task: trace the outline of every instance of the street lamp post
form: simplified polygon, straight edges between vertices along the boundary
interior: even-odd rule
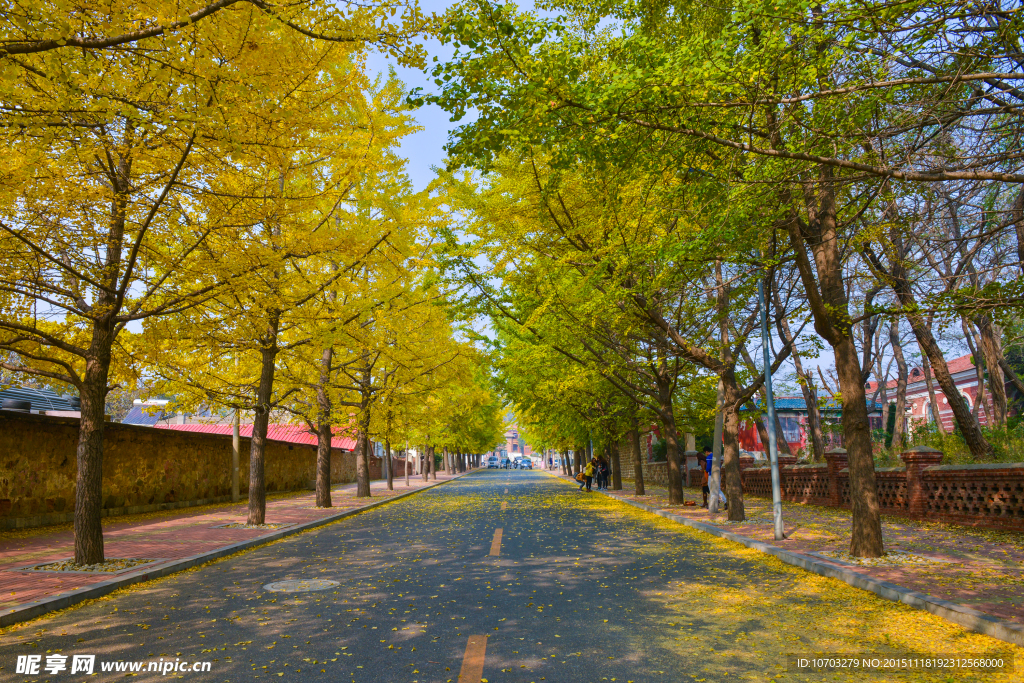
[[[773,508],[774,536],[775,540],[785,540],[782,513],[781,490],[776,439],[776,418],[773,397],[771,373],[771,357],[763,279],[759,279],[758,288],[761,317],[765,386],[765,399],[767,411],[769,451]]]

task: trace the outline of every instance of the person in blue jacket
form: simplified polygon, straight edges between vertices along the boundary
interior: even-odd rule
[[[709,484],[713,465],[713,452],[709,447],[706,451],[706,460],[704,482],[702,489],[703,499],[703,507],[708,507],[708,500],[710,492]],[[728,510],[728,504],[720,488],[718,494],[722,503],[722,510]]]

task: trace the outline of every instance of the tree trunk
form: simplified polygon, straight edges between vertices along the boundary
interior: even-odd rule
[[[251,437],[248,512],[247,525],[265,525],[266,500],[265,479],[265,450],[269,422],[278,348],[277,339],[280,321],[280,311],[270,310],[267,330],[261,342],[261,371],[254,409],[254,420]]]
[[[853,513],[850,551],[853,556],[880,557],[884,552],[865,392],[857,350],[853,342],[843,257],[840,251],[841,237],[838,233],[832,168],[820,167],[819,185],[805,186],[803,190],[807,222],[791,214],[785,225],[813,320],[815,330],[833,349],[843,403],[842,415],[844,439],[848,453],[850,489]],[[792,199],[786,194],[783,204],[792,204]],[[814,260],[808,258],[808,248]]]
[[[825,442],[823,433],[816,385],[812,371],[808,370],[800,383],[801,388],[808,411],[808,424],[812,445],[814,463],[824,462]]]
[[[1017,239],[1018,266],[1024,273],[1024,186],[1020,186],[1018,192],[1017,198],[1011,208],[1010,217],[1013,222]]]
[[[992,399],[993,420],[991,426],[998,428],[1005,428],[1008,414],[1007,398],[1005,388],[1006,379],[1000,362],[1003,356],[1000,339],[1001,335],[996,333],[994,324],[988,315],[981,315],[976,318],[981,344],[981,348],[988,374],[988,384]]]
[[[919,345],[922,355],[922,369],[929,398],[929,408],[937,430],[941,434],[945,434],[945,429],[941,419],[940,412],[931,372],[930,366],[927,355]]]
[[[991,425],[993,421],[986,395],[985,370],[985,359],[979,350],[980,344],[980,338],[975,334],[969,318],[961,315],[961,326],[974,364],[976,387],[975,399],[970,409],[972,416],[977,422],[983,409],[987,420],[987,424]]]
[[[836,368],[839,379],[842,402],[842,418],[844,441],[848,454],[849,479],[852,514],[854,521],[851,537],[850,554],[854,556],[879,557],[884,553],[881,531],[879,505],[874,467],[873,452],[865,391],[856,347],[851,337],[846,337],[844,342],[834,347]]]
[[[613,442],[609,450],[609,454],[611,474],[611,484],[610,489],[617,491],[622,490],[622,482],[620,456],[619,446],[618,442]]]
[[[902,259],[892,258],[890,272],[886,273],[880,259],[867,247],[865,252],[873,268],[877,271],[887,275],[888,281],[909,322],[923,354],[929,363],[937,381],[945,396],[966,444],[975,458],[981,459],[989,457],[992,452],[992,447],[985,439],[978,422],[955,386],[941,350],[932,333],[930,321],[927,323],[919,311],[919,307],[909,281],[906,264]],[[926,381],[930,380],[926,369]],[[933,404],[933,410],[937,409],[937,404]]]
[[[888,424],[890,412],[890,403],[888,397],[888,375],[883,376],[883,370],[881,354],[879,353],[876,357],[877,379],[878,385],[876,393],[880,396],[882,405],[882,417],[881,421],[882,439],[882,443],[884,446],[888,438]]]
[[[1005,356],[1001,356],[999,363],[1004,375],[1014,386],[1020,395],[1024,397],[1024,380],[1018,376],[1012,367],[1006,359]]]
[[[574,477],[582,471],[583,463],[583,454],[585,451],[586,447],[578,447],[574,450],[573,465],[573,470],[571,473]]]
[[[824,461],[824,440],[821,428],[820,410],[818,404],[816,386],[811,372],[805,372],[802,363],[802,358],[793,345],[791,353],[798,380],[808,413],[807,425],[812,447],[812,462],[819,463]],[[777,327],[780,333],[780,339],[785,343],[793,342],[793,336],[786,317],[780,317],[777,321]],[[777,287],[772,287],[776,310],[781,312],[783,308]]]
[[[910,312],[907,316],[923,353],[927,358],[937,381],[945,396],[966,444],[974,457],[980,459],[988,458],[992,452],[992,448],[983,435],[977,420],[972,416],[971,412],[956,387],[941,350],[924,320],[919,314]],[[900,302],[905,306],[917,303],[905,296],[900,298]]]
[[[761,444],[765,450],[765,454],[768,454],[769,443],[770,437],[767,429],[765,425],[764,415],[759,412],[755,414],[752,410],[752,415],[756,415],[751,419],[760,439]],[[753,403],[749,404],[753,409]],[[764,405],[762,404],[761,408],[764,409]]]
[[[653,373],[658,392],[658,416],[661,422],[662,434],[666,444],[666,450],[668,489],[668,504],[673,505],[682,505],[684,501],[683,481],[679,443],[679,436],[674,417],[673,396],[673,386],[675,378],[670,376],[664,367],[659,366]]]
[[[328,508],[332,507],[331,492],[331,477],[332,427],[331,417],[332,409],[328,388],[331,378],[333,351],[332,347],[323,349],[318,384],[316,390],[318,405],[317,440],[317,449],[315,495],[317,507]]]
[[[786,455],[793,455],[792,451],[786,439],[778,413],[776,411],[775,418],[776,446],[779,453]],[[756,425],[761,441],[767,452],[769,440],[769,436],[768,431],[764,423],[767,416],[766,412],[756,420]],[[767,411],[767,395],[766,391],[763,387],[760,391],[761,403],[761,410]]]
[[[317,507],[326,508],[332,507],[331,490],[331,473],[330,469],[331,459],[332,427],[328,418],[317,423],[317,440],[316,481],[315,486]]]
[[[393,461],[391,450],[391,446],[389,440],[385,438],[384,448],[387,471],[387,486],[388,490],[394,490]]]
[[[908,379],[908,368],[899,339],[898,328],[898,322],[894,320],[890,327],[890,343],[897,366],[897,379],[895,409],[895,422],[891,447],[896,452],[900,452],[904,449],[906,442],[906,399]]]
[[[785,438],[784,431],[778,413],[775,413],[775,420],[776,446],[779,454],[793,455],[791,448]],[[765,426],[763,416],[756,424],[759,436],[767,454],[768,449],[768,431]],[[742,355],[748,366],[752,374],[757,374],[756,365],[746,349],[744,345],[740,347]],[[762,401],[761,410],[765,412],[764,417],[767,417],[767,390],[763,385],[758,392]]]
[[[437,477],[436,448],[435,446],[432,446],[430,452],[429,466],[431,475],[433,480],[436,481]]]
[[[357,436],[356,469],[356,480],[357,486],[356,497],[372,497],[369,466],[369,453],[370,441],[368,435],[368,418],[364,419],[362,417],[359,421],[363,423],[359,426]]]
[[[738,435],[740,419],[739,417],[738,390],[734,373],[731,369],[721,375],[723,390],[723,404],[725,408],[723,416],[722,447],[722,482],[728,505],[728,520],[733,521],[745,521],[745,510],[739,458],[739,444]]]
[[[668,477],[668,500],[669,504],[681,505],[684,501],[681,460],[678,436],[671,405],[668,405],[668,418],[662,418],[662,429],[666,444],[667,471]],[[665,411],[665,405],[661,409]]]
[[[426,483],[429,479],[429,468],[428,464],[431,448],[429,445],[423,447],[421,454],[421,460],[420,467],[422,479]]]
[[[95,356],[86,359],[86,367],[80,390],[80,414],[79,437],[76,454],[77,470],[74,517],[74,547],[75,563],[82,565],[101,563],[105,560],[102,527],[102,476],[105,409],[113,336],[111,330],[95,325],[93,332],[91,350],[97,352]]]
[[[639,496],[646,495],[643,468],[643,460],[641,452],[638,422],[634,416],[632,428],[629,433],[630,442],[634,466],[634,480],[635,494]]]

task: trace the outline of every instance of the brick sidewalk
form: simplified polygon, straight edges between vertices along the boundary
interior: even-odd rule
[[[960,604],[1003,620],[1024,624],[1024,534],[976,529],[970,527],[913,521],[883,514],[883,533],[887,551],[900,551],[935,559],[935,563],[917,566],[882,567],[852,566],[816,555],[811,557],[926,594]],[[623,481],[623,491],[608,491],[612,496],[638,501],[696,521],[713,524],[723,529],[797,553],[847,552],[849,543],[851,519],[849,510],[783,502],[783,512],[787,541],[774,541],[771,501],[746,495],[744,501],[747,520],[742,523],[727,522],[725,511],[712,515],[701,507],[700,489],[684,489],[686,501],[696,501],[697,506],[667,505],[667,488],[645,485],[646,496],[636,496],[632,481]]]
[[[247,503],[240,502],[124,517],[104,518],[104,548],[107,559],[135,558],[156,559],[147,569],[155,569],[179,559],[211,551],[243,541],[269,536],[281,530],[227,529],[217,526],[246,520]],[[62,526],[0,533],[0,612],[6,613],[19,606],[51,596],[102,582],[140,568],[115,573],[101,572],[90,573],[26,571],[22,568],[49,562],[73,558],[73,533],[68,524]],[[296,525],[321,519],[420,488],[435,481],[423,482],[422,477],[410,477],[410,487],[406,487],[404,478],[394,480],[394,491],[388,491],[384,481],[371,481],[371,498],[355,498],[355,483],[337,486],[332,489],[332,509],[315,509],[315,492],[283,496],[267,502],[266,519],[268,524]],[[437,474],[438,483],[454,478],[442,472]]]

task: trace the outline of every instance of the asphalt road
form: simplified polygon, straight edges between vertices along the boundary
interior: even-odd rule
[[[372,683],[454,683],[463,669],[492,683],[591,682],[676,683],[680,681],[787,680],[1015,680],[1016,674],[899,675],[882,673],[786,673],[786,654],[874,652],[891,654],[971,652],[1010,656],[1020,651],[997,641],[967,633],[936,618],[792,568],[757,553],[644,513],[596,493],[587,494],[545,472],[485,470],[411,497],[265,547],[119,593],[12,630],[0,637],[0,681],[124,680],[126,673],[99,672],[101,662],[210,662],[209,673],[141,672],[133,680],[182,679],[200,681],[288,680]],[[20,675],[15,672],[17,655],[69,656],[96,654],[95,677],[68,673]],[[264,587],[277,581],[316,579],[338,582],[327,590],[297,593],[273,592]]]

